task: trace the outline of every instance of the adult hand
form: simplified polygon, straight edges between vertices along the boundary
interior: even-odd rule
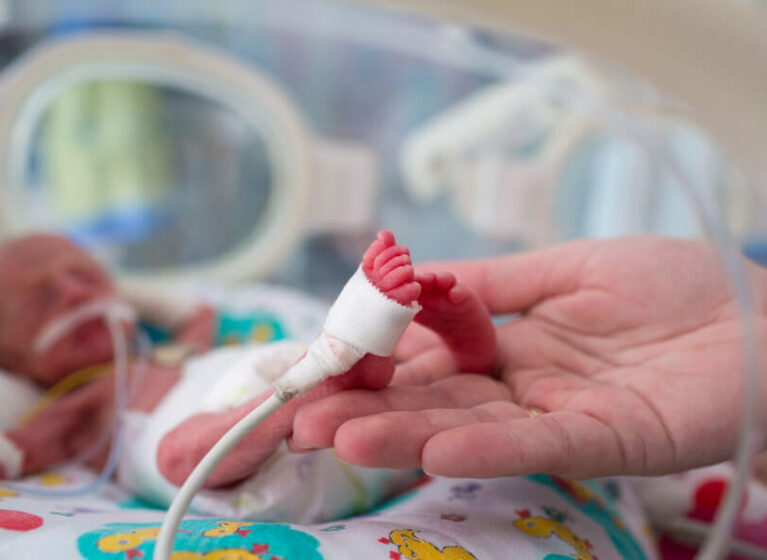
[[[545,472],[580,478],[618,474],[663,474],[723,460],[733,455],[742,407],[742,345],[738,311],[716,251],[706,243],[651,237],[637,237],[599,241],[577,241],[539,251],[486,260],[436,264],[422,268],[453,271],[461,282],[475,290],[493,314],[521,314],[498,328],[497,378],[456,373],[446,347],[414,334],[400,346],[408,359],[399,366],[393,385],[381,391],[347,391],[305,406],[295,417],[293,440],[304,447],[335,447],[340,458],[361,465],[398,468],[422,466],[429,473],[448,476],[487,477]],[[749,262],[746,266],[761,303],[767,290],[767,272]],[[759,339],[765,342],[766,308],[759,303]],[[533,418],[520,406],[544,411]]]

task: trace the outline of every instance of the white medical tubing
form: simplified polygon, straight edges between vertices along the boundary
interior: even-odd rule
[[[138,358],[133,367],[128,385],[128,393],[127,404],[128,404],[142,384],[146,371],[146,365],[150,361],[152,350],[151,342],[146,334],[139,330],[136,334],[136,349]],[[116,417],[108,429],[103,430],[101,434],[91,446],[71,460],[65,464],[81,464],[85,463],[91,459],[108,443],[114,439],[117,430]],[[115,414],[121,416],[120,431],[124,428],[125,417],[128,406],[123,410],[116,407]],[[113,473],[117,467],[117,462],[112,469]],[[107,480],[110,478],[112,473],[109,473]],[[105,468],[102,474],[108,469]]]
[[[161,528],[153,556],[154,560],[168,560],[172,551],[175,535],[186,511],[194,497],[217,466],[236,445],[253,430],[295,396],[304,394],[323,380],[331,376],[344,373],[363,357],[366,351],[328,335],[324,331],[312,342],[304,356],[278,379],[275,392],[267,399],[231,428],[208,452],[188,477],[171,503]],[[333,306],[348,304],[349,299],[340,296]]]
[[[742,503],[754,456],[758,450],[758,444],[763,436],[760,420],[763,390],[759,375],[759,357],[757,331],[755,321],[756,308],[752,289],[744,265],[744,260],[732,238],[713,208],[701,196],[694,183],[672,157],[658,148],[651,129],[637,125],[617,110],[582,96],[575,95],[572,99],[576,107],[598,118],[629,138],[659,161],[679,184],[693,207],[705,232],[718,249],[729,278],[733,295],[739,311],[741,333],[743,342],[743,410],[735,457],[735,471],[725,497],[717,512],[716,519],[704,544],[695,560],[717,560],[723,557],[730,548],[732,531]],[[550,84],[542,89],[542,95],[555,99],[559,98],[556,84]]]
[[[145,338],[138,338],[139,360],[135,377],[129,388],[128,376],[129,356],[127,337],[124,330],[123,322],[130,317],[124,305],[105,305],[97,301],[98,305],[85,305],[87,312],[70,314],[79,319],[65,321],[69,329],[74,328],[84,320],[94,317],[92,311],[97,308],[102,312],[112,340],[115,366],[115,416],[112,428],[104,432],[90,449],[68,463],[74,463],[86,460],[103,446],[105,438],[113,434],[112,443],[106,464],[97,478],[86,484],[75,488],[57,489],[49,489],[33,487],[22,484],[10,484],[4,481],[4,486],[20,492],[55,497],[63,497],[76,496],[94,491],[110,480],[118,465],[123,443],[122,430],[123,418],[128,406],[130,396],[135,388],[140,384],[148,354],[148,344]],[[64,333],[56,327],[56,339]]]
[[[79,325],[89,320],[97,318],[104,318],[108,321],[112,319],[127,321],[133,323],[136,319],[136,314],[132,307],[118,300],[111,298],[97,300],[83,304],[55,318],[45,325],[35,339],[34,344],[34,351],[39,354],[45,352],[54,344],[60,340],[68,333]]]
[[[312,343],[303,357],[286,371],[275,383],[276,390],[273,394],[227,432],[203,458],[189,476],[172,502],[162,526],[153,556],[154,560],[169,560],[176,532],[190,503],[215,468],[223,459],[243,438],[293,397],[304,394],[328,377],[344,374],[367,353],[384,356],[390,355],[405,330],[420,309],[419,304],[402,305],[381,293],[368,279],[360,267],[349,280],[330,309],[321,333]]]
[[[285,393],[300,395],[305,394],[322,381],[327,378],[345,373],[358,361],[365,355],[366,351],[328,335],[323,331],[318,338],[313,341],[302,358],[280,377],[275,386]]]
[[[231,428],[213,447],[205,456],[191,473],[172,502],[166,514],[155,546],[153,560],[169,560],[177,531],[181,521],[193,498],[222,459],[249,433],[278,410],[294,396],[278,390]]]

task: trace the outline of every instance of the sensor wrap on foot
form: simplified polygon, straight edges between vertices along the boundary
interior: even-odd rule
[[[403,305],[387,297],[371,283],[362,269],[358,268],[342,290],[329,312],[320,335],[310,346],[305,356],[285,373],[276,384],[278,389],[289,394],[303,394],[326,378],[345,373],[367,353],[382,356],[391,356],[397,343],[421,307],[417,302],[407,305]]]

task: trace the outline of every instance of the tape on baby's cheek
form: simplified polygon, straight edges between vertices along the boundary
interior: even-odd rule
[[[0,434],[0,465],[4,471],[4,477],[10,479],[19,477],[23,471],[24,452],[18,446],[4,435]]]
[[[367,353],[389,357],[406,329],[421,308],[417,303],[405,306],[385,296],[369,281],[362,270],[358,269],[347,283],[329,311],[322,333],[310,346],[305,357],[287,371],[277,384],[281,390],[293,393],[303,393],[328,377],[345,373]]]

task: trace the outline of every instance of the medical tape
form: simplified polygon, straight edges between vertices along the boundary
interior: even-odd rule
[[[326,378],[345,373],[367,353],[389,357],[406,329],[421,308],[416,302],[409,305],[403,305],[385,296],[369,280],[359,267],[347,283],[330,309],[320,336],[309,346],[305,356],[289,369],[275,384],[278,389],[289,394],[303,394]]]
[[[5,478],[10,479],[19,477],[23,471],[24,453],[16,444],[4,435],[0,433],[0,464],[3,468]]]

